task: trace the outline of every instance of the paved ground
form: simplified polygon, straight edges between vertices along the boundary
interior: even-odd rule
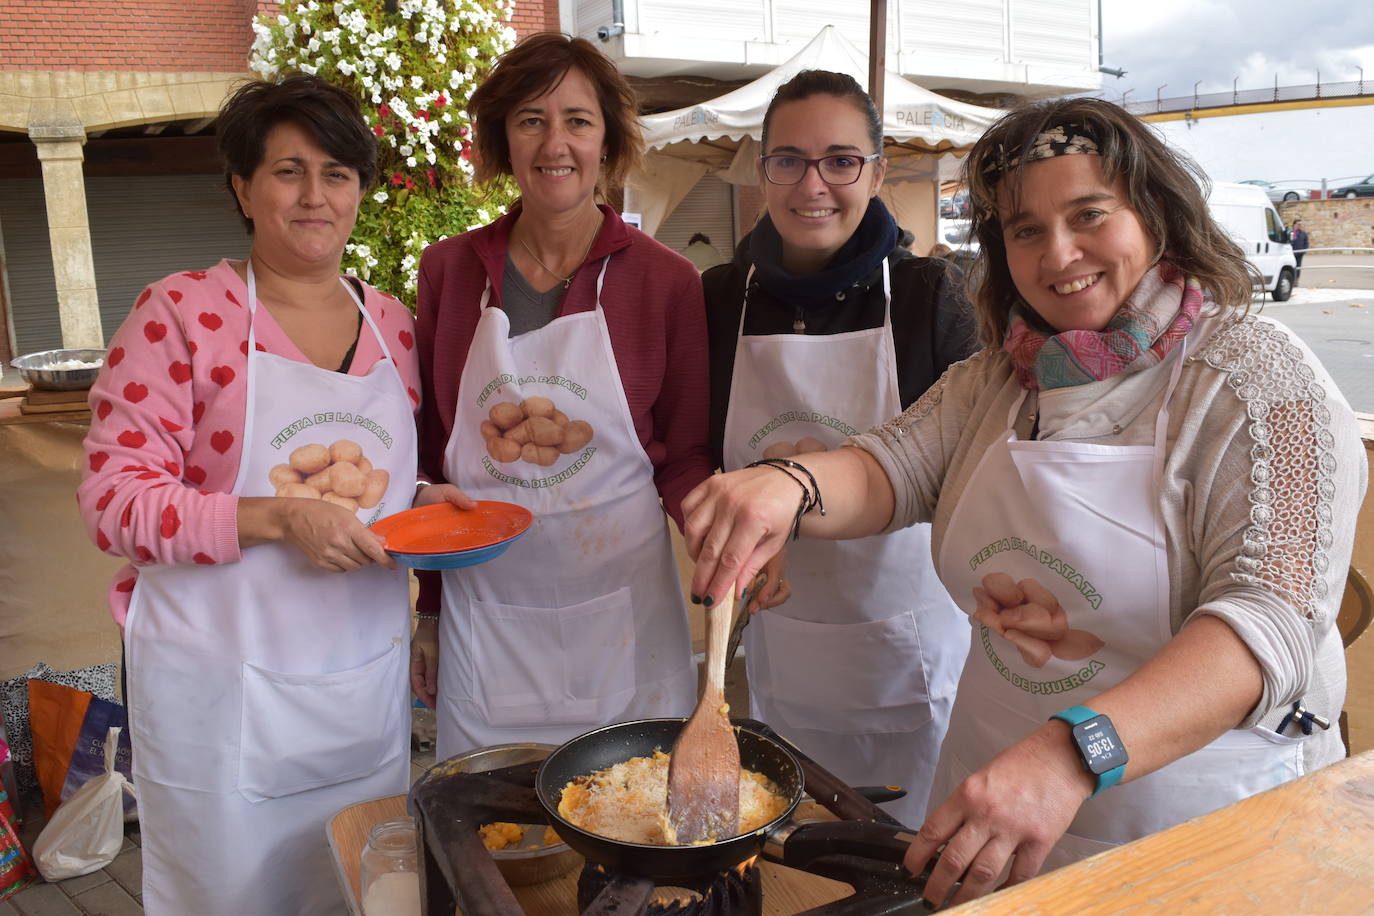
[[[1262,313],[1287,325],[1311,347],[1336,382],[1342,393],[1357,412],[1374,414],[1374,256],[1330,255],[1311,255],[1305,262],[1301,284],[1287,303],[1266,302]]]

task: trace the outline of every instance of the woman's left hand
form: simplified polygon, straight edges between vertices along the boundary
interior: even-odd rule
[[[784,547],[765,564],[762,570],[767,579],[757,594],[751,597],[747,612],[751,614],[776,607],[784,603],[791,595],[791,589],[785,577],[787,565],[787,549]]]
[[[438,635],[438,622],[434,620],[422,619],[418,622],[411,641],[410,675],[412,689],[416,697],[432,709],[436,707],[437,695],[437,676],[439,648]]]
[[[952,906],[997,890],[996,882],[1010,860],[1011,870],[1005,885],[1017,884],[1037,875],[1053,846],[1066,831],[1080,807],[1093,791],[1093,781],[1073,751],[1067,724],[1054,719],[999,754],[982,769],[972,774],[927,818],[907,852],[904,865],[917,876],[938,852],[939,859],[924,890],[924,899],[937,906],[945,903],[957,881],[963,884],[949,902]]]

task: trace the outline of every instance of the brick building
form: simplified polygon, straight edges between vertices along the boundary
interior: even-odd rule
[[[246,75],[253,16],[276,12],[276,0],[0,0],[0,311],[6,326],[0,337],[0,357],[64,346],[103,346],[127,312],[137,292],[153,278],[247,253],[248,242],[223,186],[214,150],[213,120],[229,86]],[[519,35],[558,26],[559,0],[518,0],[511,23]]]

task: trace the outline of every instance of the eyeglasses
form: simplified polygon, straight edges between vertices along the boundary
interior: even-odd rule
[[[865,164],[881,158],[881,152],[864,156],[842,154],[811,159],[787,154],[768,155],[760,157],[763,173],[768,182],[779,185],[794,185],[800,183],[811,166],[816,166],[819,175],[826,184],[833,186],[851,185],[858,180]]]

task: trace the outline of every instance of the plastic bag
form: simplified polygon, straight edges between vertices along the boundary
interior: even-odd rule
[[[76,688],[39,680],[30,680],[28,685],[34,769],[41,788],[46,816],[51,818],[59,805],[90,779],[102,774],[106,736],[111,728],[121,729],[116,767],[130,782],[132,756],[125,707]],[[136,808],[131,798],[125,802],[125,821],[136,820]]]
[[[105,742],[105,772],[87,781],[62,804],[40,834],[33,849],[35,863],[45,880],[54,882],[91,873],[109,864],[120,851],[123,842],[124,794],[134,795],[133,787],[115,767],[120,728],[113,727],[108,730]]]

